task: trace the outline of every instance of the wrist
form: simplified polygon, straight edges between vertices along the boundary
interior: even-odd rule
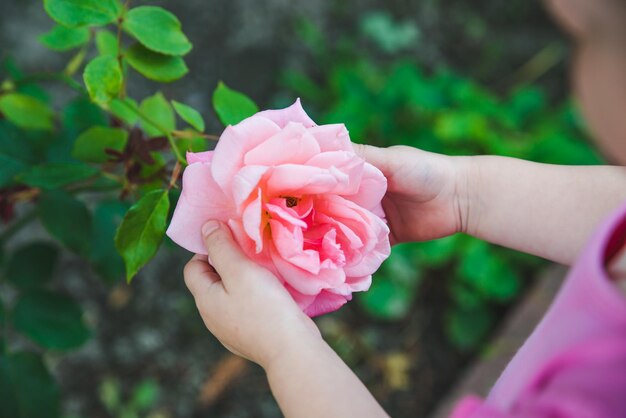
[[[472,156],[450,157],[455,167],[453,204],[456,221],[456,232],[466,234],[475,235],[481,210],[481,201],[479,196],[480,170],[480,166],[478,163],[478,157]]]
[[[302,357],[303,352],[307,351],[311,347],[317,347],[326,345],[317,327],[313,321],[302,313],[302,318],[295,318],[295,321],[285,321],[280,325],[281,331],[271,338],[271,348],[264,350],[264,354],[257,363],[269,374],[270,369],[276,368],[281,364],[290,361],[295,358]]]
[[[309,362],[311,357],[329,347],[322,337],[312,321],[311,324],[316,328],[313,330],[307,327],[278,339],[274,350],[263,358],[261,363],[259,363],[268,375],[276,373],[280,373],[280,370],[289,370],[296,362]]]

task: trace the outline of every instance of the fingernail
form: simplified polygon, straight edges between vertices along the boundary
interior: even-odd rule
[[[220,227],[218,226],[220,226],[218,221],[211,220],[204,224],[202,228],[202,234],[205,238],[207,236],[214,231]]]

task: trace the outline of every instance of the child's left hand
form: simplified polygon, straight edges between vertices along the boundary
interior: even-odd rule
[[[312,320],[303,313],[275,276],[246,257],[235,243],[228,227],[220,222],[208,222],[203,229],[203,235],[211,263],[210,265],[206,256],[196,255],[187,264],[184,271],[185,282],[194,297],[201,316],[207,327],[220,341],[230,351],[257,363],[267,369],[274,358],[288,351],[293,342],[305,339],[321,340],[320,333]]]

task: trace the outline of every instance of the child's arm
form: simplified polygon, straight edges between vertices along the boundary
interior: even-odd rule
[[[391,229],[393,242],[422,241],[442,237],[458,232],[465,232],[485,240],[569,265],[575,258],[596,224],[622,201],[626,200],[626,168],[610,166],[564,166],[541,164],[511,158],[490,156],[464,157],[451,157],[404,146],[384,148],[355,144],[356,152],[384,173],[388,180],[388,191],[382,203]]]
[[[485,240],[566,264],[573,262],[599,221],[626,199],[626,168],[611,166],[565,166],[542,164],[504,157],[481,156],[472,158],[468,175],[468,192],[470,201],[467,228],[468,233]]]
[[[272,392],[286,417],[311,418],[326,417],[333,418],[356,417],[371,418],[388,416],[362,383],[339,357],[320,337],[313,339],[294,339],[278,357],[264,367],[267,373]]]
[[[280,282],[267,270],[255,264],[244,255],[233,240],[228,227],[218,223],[209,224],[202,231],[212,265],[207,262],[207,257],[196,255],[185,267],[185,281],[195,300],[200,313],[207,327],[220,341],[229,350],[259,364],[266,370],[272,391],[286,417],[325,417],[332,418],[359,417],[368,418],[388,417],[366,388],[324,341],[312,320],[304,315]]]

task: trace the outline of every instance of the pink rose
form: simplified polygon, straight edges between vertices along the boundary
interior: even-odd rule
[[[235,238],[247,256],[275,274],[307,315],[314,316],[334,311],[351,299],[352,292],[367,290],[371,283],[371,276],[390,253],[389,232],[380,202],[386,191],[387,180],[379,170],[355,154],[344,124],[316,125],[305,112],[298,99],[291,107],[279,110],[266,110],[225,129],[214,151],[187,154],[188,166],[184,172],[182,193],[167,233],[178,244],[192,252],[206,254],[200,229],[207,220],[216,219],[228,224]]]

